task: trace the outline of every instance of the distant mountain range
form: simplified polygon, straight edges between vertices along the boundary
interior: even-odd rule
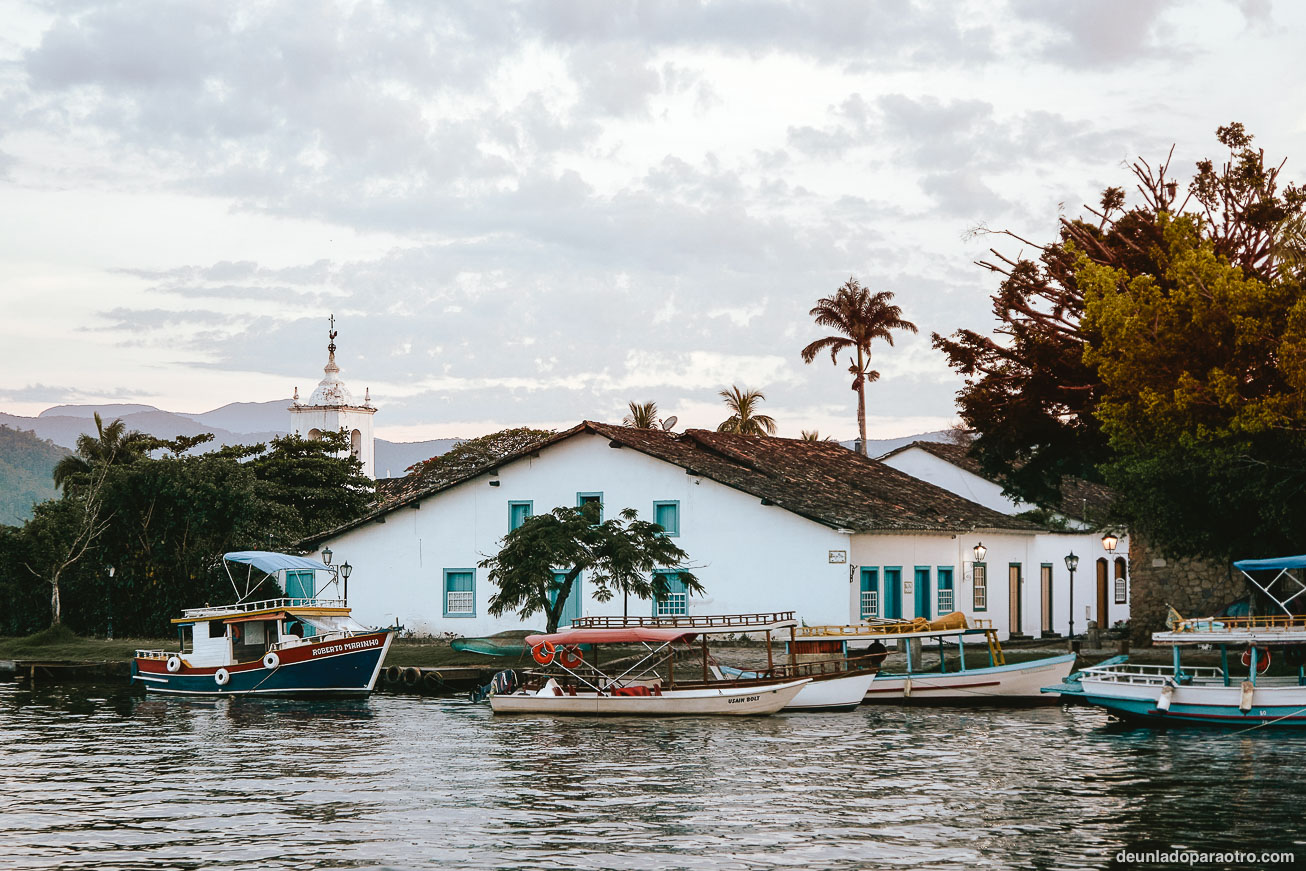
[[[51,475],[54,466],[71,451],[30,433],[0,426],[0,525],[19,525],[30,517],[33,505],[55,497],[57,493]]]

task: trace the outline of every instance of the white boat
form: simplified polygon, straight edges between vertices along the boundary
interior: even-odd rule
[[[828,648],[832,642],[840,642],[846,651],[856,651],[861,645],[871,645],[881,660],[889,653],[885,642],[895,643],[906,656],[906,670],[896,672],[880,669],[864,693],[866,702],[986,703],[1037,702],[1048,699],[1041,691],[1049,681],[1064,680],[1073,671],[1076,655],[1069,653],[1009,664],[991,625],[970,626],[959,611],[931,622],[924,619],[869,622],[855,625],[799,627],[794,642],[802,652],[804,644],[818,644]],[[911,641],[938,643],[939,665],[927,670],[913,659]],[[978,668],[967,667],[964,654],[966,640],[985,642],[990,665]],[[949,671],[948,645],[953,644],[956,652]]]
[[[1115,661],[1084,669],[1060,685],[1044,687],[1046,691],[1102,708],[1119,718],[1151,725],[1177,724],[1306,727],[1306,617],[1292,614],[1287,604],[1306,591],[1306,586],[1294,573],[1306,568],[1306,555],[1274,559],[1237,561],[1234,565],[1285,612],[1277,616],[1208,617],[1190,620],[1173,613],[1167,631],[1152,634],[1156,644],[1173,646],[1172,665],[1146,665]],[[1191,666],[1182,664],[1182,650],[1196,646],[1220,650],[1220,666]],[[1274,660],[1281,658],[1289,665],[1289,673],[1265,675]],[[1262,583],[1253,573],[1274,572],[1269,582]],[[1240,668],[1230,663],[1230,647],[1239,655]]]
[[[849,674],[807,675],[812,679],[783,709],[789,711],[842,711],[853,710],[862,704],[877,673],[868,669]],[[762,674],[725,666],[714,666],[713,670],[720,680],[759,680]]]
[[[632,626],[628,627],[571,629],[551,634],[526,636],[525,642],[540,665],[554,668],[557,672],[529,675],[522,686],[512,671],[497,674],[489,698],[494,713],[648,716],[741,716],[773,714],[791,701],[811,679],[722,682],[718,685],[675,686],[673,645],[691,643],[701,634],[694,629]],[[619,669],[610,674],[597,665],[598,645],[643,646],[644,653],[620,662]],[[665,661],[668,667],[666,679],[657,674],[657,666]]]

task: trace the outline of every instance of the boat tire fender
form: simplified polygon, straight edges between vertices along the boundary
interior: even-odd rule
[[[215,681],[218,686],[225,686],[229,683],[230,675],[226,668],[220,668],[215,672],[214,677]]]
[[[398,666],[393,665],[386,667],[384,674],[384,680],[386,684],[398,684],[402,679],[402,669]]]
[[[273,670],[277,669],[281,664],[279,656],[276,652],[270,652],[265,655],[262,661],[265,668]]]
[[[411,687],[416,687],[421,683],[422,673],[418,668],[409,666],[403,669],[402,676],[403,683]]]
[[[573,669],[579,666],[583,661],[583,652],[576,646],[567,646],[560,649],[557,654],[558,660],[562,666],[569,669]]]
[[[532,649],[532,654],[533,658],[538,664],[548,666],[554,659],[556,650],[555,645],[548,641],[542,641]]]
[[[181,668],[182,662],[179,656],[174,655],[167,658],[166,667],[167,671],[171,673],[177,673]]]

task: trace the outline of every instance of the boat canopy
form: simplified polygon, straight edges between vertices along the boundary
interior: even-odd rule
[[[267,551],[243,551],[224,553],[223,560],[249,565],[270,575],[274,575],[278,572],[288,570],[311,570],[332,572],[331,568],[319,561],[297,556]]]
[[[1263,559],[1234,561],[1233,566],[1242,571],[1271,570],[1297,569],[1306,568],[1306,555]]]
[[[566,630],[549,634],[536,634],[527,636],[524,643],[529,647],[535,647],[543,642],[567,646],[586,644],[615,643],[635,643],[646,642],[667,643],[679,640],[692,640],[698,633],[692,629],[681,628],[633,627],[605,629],[580,629]]]

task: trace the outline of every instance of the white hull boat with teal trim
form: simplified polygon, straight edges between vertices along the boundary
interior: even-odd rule
[[[867,690],[867,701],[966,702],[979,704],[1016,701],[1037,702],[1047,700],[1040,690],[1050,681],[1065,680],[1074,669],[1077,654],[1064,654],[1025,662],[940,673],[936,671],[917,671],[910,674],[881,671]]]
[[[1173,663],[1168,666],[1111,662],[1084,669],[1061,685],[1045,687],[1045,691],[1102,708],[1120,718],[1155,725],[1269,726],[1306,727],[1306,617],[1293,614],[1288,604],[1306,592],[1306,585],[1295,574],[1306,568],[1306,555],[1266,560],[1246,560],[1233,563],[1248,579],[1285,613],[1275,616],[1222,616],[1186,620],[1172,610],[1167,631],[1152,634],[1155,644],[1173,646]],[[1220,651],[1220,666],[1189,666],[1182,663],[1182,649],[1196,647]],[[1267,582],[1255,575],[1262,572],[1274,573]]]

